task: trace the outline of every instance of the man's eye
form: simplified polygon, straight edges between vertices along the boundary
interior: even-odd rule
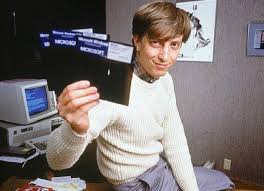
[[[156,47],[160,47],[161,45],[161,43],[159,41],[155,40],[151,40],[150,43],[151,46]]]
[[[173,49],[177,49],[181,47],[181,43],[179,42],[173,42],[172,41],[171,46]]]

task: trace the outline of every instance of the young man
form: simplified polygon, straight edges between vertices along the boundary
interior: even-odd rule
[[[164,2],[155,2],[141,6],[135,14],[133,20],[133,43],[136,49],[135,68],[131,86],[129,106],[125,106],[99,99],[99,95],[96,88],[91,86],[88,81],[80,81],[67,86],[59,97],[57,109],[66,122],[52,133],[48,145],[47,157],[50,167],[57,170],[71,167],[79,158],[89,143],[96,138],[98,147],[97,152],[98,165],[101,172],[113,186],[114,190],[131,191],[135,190],[168,191],[182,190],[187,191],[198,191],[198,188],[182,123],[177,109],[173,83],[171,76],[167,72],[176,61],[182,43],[188,39],[191,28],[187,13],[175,7],[172,3]]]

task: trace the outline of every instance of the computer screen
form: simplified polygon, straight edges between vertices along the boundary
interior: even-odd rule
[[[46,79],[12,79],[14,80],[1,81],[0,84],[0,120],[13,123],[21,124],[25,125],[26,124],[32,123],[50,116],[57,113],[56,106],[56,97],[55,92],[49,90],[48,85]]]
[[[29,114],[30,118],[33,115],[37,114],[44,111],[48,109],[48,101],[47,97],[46,88],[45,86],[42,86],[40,87],[25,89],[26,100]]]

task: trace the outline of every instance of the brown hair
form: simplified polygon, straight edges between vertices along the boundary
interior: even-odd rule
[[[133,19],[132,28],[132,34],[140,37],[141,38],[146,35],[148,38],[155,39],[166,40],[174,38],[180,35],[183,35],[183,42],[186,42],[188,40],[191,30],[191,24],[187,13],[183,10],[177,7],[173,4],[169,2],[161,1],[157,1],[141,6],[135,14]]]

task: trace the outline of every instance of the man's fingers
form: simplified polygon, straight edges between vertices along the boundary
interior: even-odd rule
[[[99,98],[100,96],[98,92],[97,93],[97,88],[92,86],[91,85],[89,81],[78,81],[78,82],[71,84],[66,87],[58,98],[57,108],[60,115],[62,117],[68,122],[71,124],[71,128],[76,132],[80,134],[82,134],[86,132],[89,127],[89,122],[88,111],[99,102]]]
[[[61,105],[65,105],[64,108],[66,110],[70,112],[73,112],[79,109],[82,105],[89,104],[89,102],[97,101],[99,99],[100,95],[98,93],[94,93],[84,97],[79,97],[81,98],[74,99],[69,102],[66,105],[64,104]]]
[[[68,93],[64,95],[64,97],[57,101],[64,105],[67,105],[69,101],[70,102],[74,100],[79,98],[88,96],[94,94],[98,93],[97,92],[97,88],[95,87],[91,87],[84,89],[80,89],[68,92]]]
[[[94,100],[96,101],[93,101],[87,104],[85,104],[80,107],[79,108],[79,109],[82,113],[87,114],[88,111],[93,107],[99,103],[99,100]]]
[[[84,81],[79,81],[71,84],[66,87],[58,98],[58,100],[59,102],[61,98],[62,98],[69,92],[80,89],[84,89],[90,87],[90,82],[88,81],[82,80]]]
[[[85,116],[86,119],[88,119],[87,116],[89,110],[93,107],[99,103],[99,100],[95,100],[95,101],[90,102],[79,107],[78,110],[77,110],[73,112],[60,112],[61,117],[62,117],[68,122],[71,124],[77,125],[80,121],[80,118],[81,120],[82,116]]]

